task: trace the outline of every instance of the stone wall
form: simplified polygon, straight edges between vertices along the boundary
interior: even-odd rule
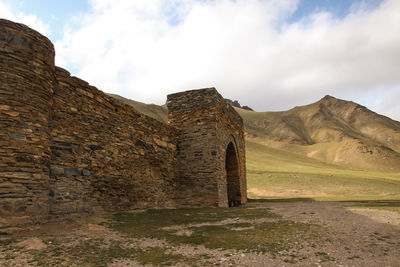
[[[243,125],[243,120],[237,112],[216,92],[219,96],[215,98],[218,109],[217,116],[217,139],[220,141],[218,149],[221,153],[221,157],[218,158],[218,169],[224,175],[217,177],[222,177],[219,181],[219,204],[225,206],[227,194],[231,196],[228,205],[233,206],[247,203],[246,163],[245,150],[245,143]],[[229,146],[231,143],[234,150],[234,154],[229,154]],[[228,178],[227,175],[233,168],[237,168]],[[235,157],[235,162],[232,162],[232,157]],[[226,187],[225,183],[228,183],[229,188]]]
[[[223,206],[245,204],[247,200],[246,190],[245,149],[242,117],[228,104],[224,100],[214,87],[209,89],[194,90],[168,95],[167,105],[169,112],[169,124],[179,129],[177,151],[178,163],[176,180],[179,194],[176,199],[181,205],[198,206]],[[226,164],[228,144],[234,146],[233,157],[237,163],[233,181],[228,181],[227,171],[231,166]],[[236,197],[228,202],[228,183],[234,183],[238,193]]]
[[[88,83],[70,75],[67,71],[54,66],[54,47],[48,39],[25,26],[0,19],[0,115],[0,201],[0,225],[14,224],[47,220],[49,216],[71,214],[96,211],[100,209],[117,210],[139,207],[169,207],[174,205],[173,201],[175,193],[174,175],[176,162],[176,129],[140,113],[131,107],[108,96]]]
[[[46,221],[50,218],[103,210],[113,211],[147,207],[208,206],[226,206],[246,203],[245,159],[242,118],[223,99],[214,88],[189,91],[168,96],[169,124],[163,123],[140,113],[133,108],[107,95],[84,81],[70,75],[67,71],[54,66],[54,47],[48,39],[28,27],[5,20],[0,21],[0,230],[10,226]]]
[[[131,107],[106,95],[86,82],[75,77],[70,77],[68,72],[60,68],[56,68],[57,87],[54,91],[52,115],[50,124],[51,148],[52,155],[50,169],[51,184],[50,212],[55,214],[69,212],[73,213],[89,210],[97,206],[112,210],[127,209],[135,207],[160,207],[171,206],[171,196],[175,194],[174,189],[174,179],[176,143],[176,136],[175,129],[152,118],[146,116],[138,112]]]

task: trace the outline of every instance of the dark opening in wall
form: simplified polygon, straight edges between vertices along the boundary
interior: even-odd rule
[[[241,205],[240,181],[239,172],[239,166],[236,153],[234,146],[231,141],[228,145],[226,152],[226,158],[225,165],[227,177],[227,191],[228,201],[229,207],[237,206]]]

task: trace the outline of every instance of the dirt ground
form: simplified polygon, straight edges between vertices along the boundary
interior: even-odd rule
[[[322,243],[316,248],[307,248],[308,254],[318,254],[318,252],[324,252],[334,260],[325,263],[308,261],[305,265],[313,264],[324,266],[400,266],[400,213],[391,211],[363,208],[359,207],[359,204],[351,203],[330,203],[322,202],[300,203],[279,203],[269,204],[273,211],[283,216],[288,219],[302,222],[319,224],[326,227],[328,236],[327,241]]]
[[[83,217],[67,221],[32,227],[11,235],[0,235],[0,266],[93,266],[89,263],[58,260],[53,262],[45,259],[37,260],[38,255],[45,255],[45,251],[50,248],[64,250],[75,246],[89,240],[102,240],[94,245],[104,247],[117,242],[124,248],[132,248],[147,251],[157,248],[162,248],[164,253],[175,255],[191,260],[169,261],[168,265],[177,266],[400,266],[400,213],[392,211],[364,208],[359,203],[341,202],[255,202],[247,204],[249,208],[262,209],[266,208],[278,215],[279,219],[274,218],[244,219],[239,218],[210,223],[209,225],[231,225],[235,223],[249,223],[253,225],[234,228],[238,231],[247,230],[263,222],[270,221],[285,220],[321,226],[322,231],[321,236],[315,243],[299,239],[294,242],[299,245],[287,250],[279,251],[275,254],[257,252],[245,250],[221,249],[211,249],[201,245],[184,244],[174,245],[165,240],[161,240],[153,238],[136,238],[124,234],[106,226],[111,219],[111,214],[105,214],[99,217]],[[165,265],[165,263],[145,263],[133,257],[118,257],[106,264],[110,266],[140,266]],[[198,225],[179,225],[170,227],[166,230],[175,230],[177,235],[183,235],[190,236],[193,229],[203,226],[208,223],[203,223]]]

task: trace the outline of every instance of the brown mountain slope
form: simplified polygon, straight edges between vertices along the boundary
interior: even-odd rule
[[[165,105],[161,106],[160,106],[153,104],[145,104],[140,102],[125,98],[121,96],[114,94],[112,94],[108,93],[106,94],[124,103],[132,106],[137,110],[142,113],[148,116],[156,119],[162,122],[167,122],[168,116],[167,112],[168,113],[167,109]]]
[[[330,96],[326,96],[319,101],[309,105],[296,107],[288,111],[276,112],[257,112],[235,108],[243,118],[245,123],[246,138],[251,141],[261,143],[265,145],[301,155],[328,163],[344,165],[348,167],[383,171],[400,171],[400,123],[384,116],[375,113],[356,103],[338,99]],[[167,109],[163,106],[149,105],[109,94],[117,99],[133,106],[142,113],[162,121],[167,122]]]
[[[353,102],[341,100],[330,96],[326,96],[317,102],[309,105],[294,108],[290,110],[281,112],[254,112],[237,109],[245,121],[246,130],[251,137],[268,137],[269,140],[278,141],[282,141],[293,144],[308,145],[319,143],[338,142],[357,139],[362,141],[367,140],[378,145],[380,144],[386,146],[395,150],[400,151],[400,123],[384,116],[375,113],[360,105]]]
[[[330,96],[326,96],[317,102],[309,105],[294,108],[290,110],[281,112],[263,112],[259,113],[237,109],[244,119],[248,138],[271,146],[306,155],[325,162],[346,165],[352,167],[375,170],[394,171],[400,170],[400,123],[384,116],[375,113],[360,105],[353,102],[341,100]]]

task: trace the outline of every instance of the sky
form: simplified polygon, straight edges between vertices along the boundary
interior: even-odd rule
[[[327,95],[359,103],[376,112],[400,121],[400,0],[392,0],[133,0],[56,0],[0,0],[0,17],[23,23],[45,35],[54,43],[56,51],[56,65],[67,69],[71,74],[87,81],[101,90],[146,103],[165,104],[167,94],[196,88],[215,87],[226,98],[230,98],[259,111],[278,111],[312,103]]]

